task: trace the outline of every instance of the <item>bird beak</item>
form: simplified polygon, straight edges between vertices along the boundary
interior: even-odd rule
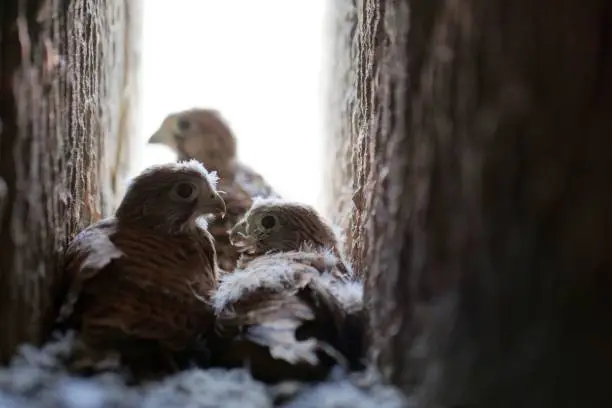
[[[246,222],[243,220],[237,223],[229,232],[229,239],[231,244],[238,247],[246,246],[246,241],[248,241],[248,238],[246,234]]]
[[[164,128],[161,128],[155,132],[149,139],[147,143],[150,144],[159,144],[170,147],[170,148],[175,149],[176,147],[171,132],[167,132]]]
[[[200,206],[202,213],[209,214],[221,215],[221,218],[224,218],[227,210],[225,202],[221,196],[216,192],[214,194],[214,198],[209,198],[208,195],[202,198]]]
[[[159,128],[149,139],[147,143],[150,144],[160,144],[165,145],[171,148],[175,148],[175,142],[173,138],[173,130],[174,122],[172,118],[166,118]]]
[[[160,128],[159,130],[154,133],[149,139],[147,143],[150,144],[165,144],[164,132],[162,132]]]

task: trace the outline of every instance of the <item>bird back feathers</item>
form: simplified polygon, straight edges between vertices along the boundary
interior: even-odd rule
[[[213,311],[199,300],[196,295],[207,297],[216,286],[216,268],[212,240],[206,231],[197,230],[193,234],[169,235],[131,225],[120,225],[114,217],[87,228],[73,240],[66,251],[65,271],[71,283],[57,322],[66,327],[79,330],[79,340],[87,344],[86,349],[115,349],[121,352],[124,364],[128,364],[132,361],[144,362],[163,351],[170,353],[179,352],[191,346],[193,339],[213,323]]]
[[[333,365],[339,363],[353,367],[344,355],[345,348],[350,358],[359,358],[350,348],[343,333],[347,321],[348,309],[356,310],[360,308],[358,282],[342,282],[329,273],[329,266],[335,266],[337,260],[327,254],[293,251],[266,255],[253,259],[246,268],[222,277],[219,286],[212,299],[217,316],[216,323],[218,339],[212,342],[213,361],[217,364],[227,366],[249,364],[254,376],[266,381],[276,381],[289,378],[308,379],[323,379]]]

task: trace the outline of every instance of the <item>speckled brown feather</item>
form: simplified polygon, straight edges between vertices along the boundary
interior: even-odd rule
[[[318,380],[323,379],[332,363],[332,359],[323,353],[314,340],[303,341],[297,337],[297,330],[306,322],[315,319],[315,312],[312,305],[300,299],[299,293],[308,283],[317,271],[310,271],[304,265],[294,264],[289,268],[299,268],[305,272],[304,278],[298,284],[280,289],[272,289],[260,286],[245,294],[218,312],[215,337],[211,338],[212,364],[225,367],[237,367],[248,366],[255,378],[268,382],[292,379],[309,380]]]
[[[66,262],[69,273],[77,277],[80,290],[72,313],[79,322],[83,334],[87,337],[98,329],[116,328],[125,334],[158,341],[169,348],[176,350],[183,348],[191,339],[195,331],[205,325],[210,315],[193,293],[205,296],[216,287],[216,276],[212,243],[209,234],[201,229],[188,234],[169,236],[132,226],[118,227],[115,219],[110,219],[93,228],[107,230],[115,226],[116,230],[110,234],[109,239],[123,255],[97,271],[81,271],[81,253],[83,249],[78,236],[75,242],[80,248],[69,247]],[[71,291],[69,298],[77,297]]]
[[[254,377],[269,382],[293,379],[313,381],[324,379],[333,365],[339,362],[351,368],[356,366],[352,363],[361,357],[362,351],[359,344],[356,354],[351,347],[358,339],[347,340],[343,335],[344,329],[348,328],[347,313],[339,300],[330,292],[329,285],[331,281],[319,278],[325,273],[311,265],[336,264],[327,253],[285,252],[261,256],[253,260],[246,269],[234,271],[234,275],[222,278],[219,288],[212,300],[217,311],[216,330],[209,343],[213,353],[212,364],[227,367],[249,366]],[[357,336],[363,335],[359,330]]]
[[[197,336],[213,323],[213,313],[193,293],[206,298],[216,285],[215,258],[210,235],[204,229],[177,236],[164,235],[135,227],[117,225],[117,219],[109,219],[84,231],[73,242],[66,254],[66,271],[75,279],[67,297],[68,301],[62,309],[61,317],[78,330],[83,341],[94,348],[115,348],[132,342],[137,347],[136,339],[160,345],[160,350],[175,352],[184,350],[190,346]],[[108,234],[110,240],[122,255],[99,269],[83,268],[83,259],[87,256],[86,251],[94,250],[87,242],[93,234]]]
[[[189,169],[189,165],[176,164],[176,175],[167,169],[144,175],[133,189],[128,190],[115,216],[101,221],[80,232],[72,241],[66,250],[63,262],[66,277],[71,283],[58,319],[64,325],[79,331],[79,339],[91,349],[115,349],[121,354],[125,364],[129,365],[132,360],[139,363],[165,355],[169,356],[186,350],[213,324],[214,316],[210,307],[201,299],[207,299],[215,288],[218,280],[215,249],[211,235],[194,217],[196,208],[206,209],[210,200],[221,209],[220,200],[203,174],[204,168]],[[168,190],[187,181],[202,184],[196,198],[176,204],[164,199]],[[171,371],[177,368],[170,360],[167,369]]]
[[[215,341],[210,342],[214,353],[214,364],[230,367],[248,365],[255,377],[265,381],[273,382],[285,379],[316,380],[323,379],[335,363],[341,362],[349,369],[361,368],[361,360],[364,355],[365,319],[362,302],[362,293],[349,305],[341,301],[337,295],[351,285],[360,283],[351,281],[352,271],[342,256],[340,238],[331,225],[310,206],[281,199],[258,199],[231,232],[231,238],[242,249],[237,268],[233,275],[223,277],[213,300],[217,314]],[[262,220],[272,217],[275,221],[267,227]]]
[[[236,139],[229,126],[217,110],[195,108],[169,115],[148,142],[165,144],[176,152],[179,160],[190,158],[198,160],[204,164],[208,170],[217,172],[219,179],[219,190],[225,193],[223,197],[227,205],[227,213],[224,219],[215,218],[209,222],[209,229],[215,241],[219,266],[226,272],[233,272],[240,254],[229,242],[228,232],[252,205],[253,197],[280,197],[261,175],[236,159]],[[177,125],[182,121],[190,124],[186,130]]]

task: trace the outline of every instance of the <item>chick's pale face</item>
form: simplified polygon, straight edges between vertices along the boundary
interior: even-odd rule
[[[320,246],[329,246],[335,243],[333,233],[321,220],[315,212],[302,206],[285,205],[281,206],[271,205],[263,205],[251,209],[245,216],[230,232],[230,238],[240,246],[252,246],[259,252],[274,250],[286,251],[299,250],[305,243],[311,243]]]
[[[293,235],[291,227],[281,216],[278,212],[273,209],[260,208],[254,210],[247,214],[245,229],[245,235],[255,242],[259,243],[260,245],[270,249],[278,247],[279,249],[291,243],[286,241],[292,241]]]
[[[146,170],[134,180],[128,191],[117,212],[118,218],[130,218],[148,222],[161,226],[165,225],[170,229],[180,229],[196,219],[199,215],[225,213],[225,202],[215,190],[208,177],[196,167],[177,164],[177,165],[160,166]]]

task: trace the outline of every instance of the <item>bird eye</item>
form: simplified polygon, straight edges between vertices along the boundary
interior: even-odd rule
[[[261,224],[264,228],[269,229],[273,228],[276,224],[276,220],[273,216],[269,215],[265,215],[261,220]]]
[[[196,192],[196,188],[194,184],[187,182],[181,182],[176,185],[174,189],[175,195],[182,200],[189,200],[194,197]]]
[[[190,123],[188,120],[184,119],[179,119],[177,122],[177,128],[181,131],[185,131],[189,129],[190,127]]]

